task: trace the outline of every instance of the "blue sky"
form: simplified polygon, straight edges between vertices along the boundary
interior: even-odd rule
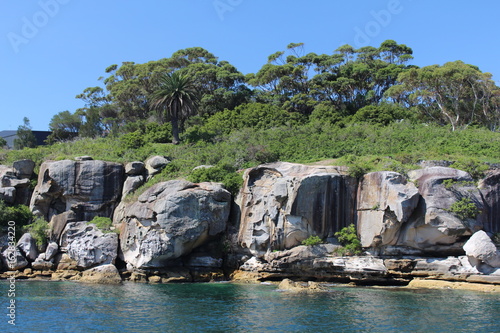
[[[104,69],[110,65],[128,61],[139,63],[170,57],[173,52],[188,47],[200,46],[234,65],[244,74],[258,71],[266,62],[268,55],[285,48],[291,42],[305,42],[305,52],[326,53],[330,54],[341,45],[348,44],[358,47],[367,45],[378,46],[385,40],[393,39],[414,49],[413,65],[424,66],[458,60],[479,66],[482,71],[492,73],[495,81],[500,85],[500,45],[498,15],[500,11],[500,2],[493,1],[361,0],[340,1],[332,0],[151,0],[136,1],[84,0],[42,0],[36,1],[2,0],[0,4],[0,117],[0,130],[16,130],[25,116],[29,117],[33,130],[46,130],[53,115],[66,110],[73,112],[84,105],[74,97],[87,87],[99,85],[98,77],[106,75]]]

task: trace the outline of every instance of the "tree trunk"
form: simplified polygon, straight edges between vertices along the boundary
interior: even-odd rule
[[[175,116],[171,118],[172,132],[173,137],[172,142],[172,143],[176,145],[179,144],[180,140],[179,137],[179,133],[178,118]]]

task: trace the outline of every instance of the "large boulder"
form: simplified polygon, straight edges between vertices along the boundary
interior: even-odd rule
[[[478,186],[483,196],[485,202],[488,215],[484,225],[484,228],[487,232],[496,233],[500,232],[500,169],[496,169],[488,173],[485,178],[480,181]]]
[[[21,251],[24,254],[25,258],[32,262],[36,260],[39,254],[37,247],[36,241],[32,236],[30,233],[24,233],[17,243],[17,246]]]
[[[44,218],[48,221],[61,214],[67,214],[59,222],[57,229],[59,233],[55,233],[53,238],[57,241],[66,222],[89,221],[96,216],[111,216],[121,196],[124,172],[122,164],[95,160],[87,160],[81,161],[64,160],[44,162],[41,166],[38,181],[31,200],[30,207],[33,213]]]
[[[195,184],[181,180],[174,180],[155,184],[138,197],[138,201],[130,203],[122,203],[115,213],[114,224],[121,225],[120,242],[124,261],[136,268],[161,267],[165,265],[170,261],[190,253],[196,247],[203,244],[226,229],[231,203],[231,194],[216,183],[205,183]]]
[[[13,168],[17,177],[20,178],[31,178],[33,174],[35,166],[35,164],[32,160],[26,159],[22,159],[24,160],[19,160],[14,162],[13,164]]]
[[[2,253],[1,260],[2,258],[3,267],[11,271],[23,269],[29,265],[29,263],[18,248],[17,247],[13,248],[11,247],[7,247]]]
[[[366,174],[362,179],[359,185],[357,202],[358,218],[358,232],[363,247],[372,247],[390,245],[396,244],[402,224],[408,221],[419,201],[420,196],[416,187],[413,183],[409,182],[399,173],[391,172],[375,172]]]
[[[463,217],[449,210],[456,202],[466,199],[473,203],[481,213],[485,208],[479,191],[470,175],[464,171],[443,167],[433,167],[429,168],[416,170],[409,172],[410,180],[418,186],[421,199],[414,213],[402,227],[398,241],[398,245],[407,246],[430,253],[453,254],[462,254],[463,238],[472,234],[483,227],[486,214],[480,213],[475,218]]]
[[[241,246],[250,250],[253,255],[261,256],[268,251],[286,249],[296,246],[311,235],[316,235],[323,239],[334,236],[335,232],[355,221],[355,203],[357,182],[354,178],[344,175],[342,170],[338,167],[328,166],[309,166],[297,164],[279,162],[260,166],[245,171],[243,187],[238,197],[237,202],[241,212],[238,241]]]
[[[472,257],[471,263],[475,263],[478,261],[483,262],[492,267],[496,268],[500,268],[500,253],[491,239],[485,232],[481,230],[473,234],[463,247],[467,256],[471,259]]]
[[[124,197],[129,194],[133,192],[143,185],[145,181],[145,177],[142,175],[136,175],[134,176],[128,176],[123,184],[122,197]]]
[[[127,163],[125,166],[125,172],[127,176],[140,175],[141,175],[144,173],[145,169],[145,165],[143,162],[139,161],[132,161],[134,162]]]
[[[61,250],[66,252],[72,260],[76,261],[78,267],[82,269],[87,269],[98,265],[107,264],[114,264],[118,251],[118,235],[115,233],[104,233],[93,224],[89,224],[86,222],[69,222],[66,226],[61,238]]]
[[[145,162],[145,166],[147,171],[148,176],[148,180],[150,178],[161,171],[169,162],[170,164],[170,160],[163,156],[156,155],[151,157]]]

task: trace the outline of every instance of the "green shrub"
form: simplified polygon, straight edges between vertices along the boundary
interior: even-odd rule
[[[478,180],[484,177],[484,173],[489,169],[488,165],[479,161],[475,159],[463,159],[453,163],[450,167],[464,171],[468,172],[474,180]]]
[[[154,143],[170,143],[172,140],[172,128],[170,123],[160,124],[155,122],[151,122],[146,124],[145,128],[144,139],[145,142]]]
[[[401,107],[396,104],[388,103],[383,103],[379,105],[369,105],[362,108],[357,111],[352,118],[352,122],[365,122],[376,123],[386,125],[394,121],[411,117],[411,115],[408,110]]]
[[[357,235],[356,228],[354,224],[350,224],[348,227],[344,227],[339,231],[335,233],[335,236],[343,247],[343,250],[337,250],[337,253],[342,252],[342,255],[358,255],[362,253],[361,243]]]
[[[453,179],[446,179],[442,182],[446,189],[450,190],[451,189],[455,186],[474,186],[476,185],[475,182],[471,181],[457,181]]]
[[[102,217],[96,216],[87,224],[93,224],[100,230],[104,233],[108,233],[116,231],[117,230],[113,230],[113,223],[111,219],[106,217]]]
[[[125,149],[137,149],[142,147],[145,143],[144,139],[144,135],[139,131],[129,133],[125,134],[120,137],[120,142],[121,146]]]
[[[348,175],[355,178],[361,178],[367,173],[373,170],[374,166],[373,163],[368,162],[363,159],[353,155],[349,154],[341,158],[339,162],[348,166]]]
[[[24,229],[25,232],[29,232],[31,235],[35,240],[38,247],[40,247],[46,243],[47,241],[48,236],[49,228],[48,222],[41,218],[36,218],[34,222],[31,224],[25,226]]]
[[[481,212],[477,207],[475,203],[469,198],[463,198],[458,201],[454,202],[448,210],[456,215],[461,219],[464,220],[469,218],[474,219],[475,219],[477,215]]]
[[[243,183],[243,179],[241,175],[233,170],[229,167],[217,166],[213,166],[211,167],[206,167],[198,168],[192,171],[190,175],[188,176],[188,180],[194,183],[207,182],[219,182],[223,184],[225,188],[235,196],[239,191],[240,188]]]
[[[30,210],[28,206],[22,205],[17,205],[11,206],[7,205],[4,201],[0,200],[0,226],[7,226],[8,221],[12,221],[16,222],[16,226],[24,226],[30,223],[33,218],[33,215]]]
[[[322,239],[319,237],[315,235],[311,235],[306,239],[301,242],[302,245],[308,246],[312,246],[317,245],[323,243]]]

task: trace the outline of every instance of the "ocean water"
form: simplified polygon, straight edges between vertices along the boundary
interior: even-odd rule
[[[397,288],[377,288],[330,286],[328,292],[309,294],[297,294],[278,291],[274,285],[264,285],[221,283],[209,283],[154,285],[134,283],[127,283],[117,286],[80,284],[73,282],[16,281],[16,327],[8,324],[8,281],[0,281],[1,332],[500,332],[500,294],[450,290],[405,290]]]

